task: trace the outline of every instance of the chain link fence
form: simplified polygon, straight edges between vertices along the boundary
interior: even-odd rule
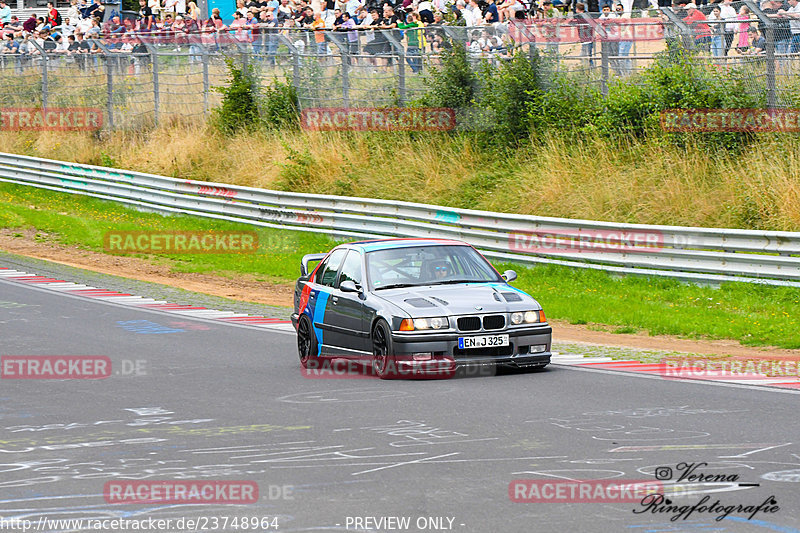
[[[512,20],[507,24],[483,27],[435,25],[401,30],[332,31],[283,28],[257,28],[191,33],[164,31],[141,34],[124,33],[72,44],[72,50],[53,50],[49,43],[26,38],[15,53],[0,53],[0,108],[92,107],[102,109],[104,127],[115,129],[143,129],[177,117],[203,118],[221,101],[221,94],[213,89],[227,84],[226,58],[252,66],[262,87],[276,79],[288,79],[298,91],[301,108],[322,107],[365,108],[409,105],[425,93],[431,69],[439,67],[444,49],[463,46],[473,69],[480,70],[482,62],[501,64],[518,51],[551,57],[552,75],[568,74],[571,83],[590,84],[604,95],[617,79],[635,83],[639,74],[661,55],[676,54],[765,98],[769,107],[788,107],[796,100],[800,62],[800,24],[762,10],[749,0],[733,4],[740,12],[736,20],[715,19],[714,11],[699,17],[693,9],[635,10],[632,17],[615,18],[577,13],[565,18]]]

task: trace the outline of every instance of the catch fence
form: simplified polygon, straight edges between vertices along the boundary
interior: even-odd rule
[[[497,64],[508,60],[516,51],[547,58],[548,76],[568,75],[571,84],[589,84],[605,95],[614,80],[625,79],[635,83],[638,75],[660,56],[678,55],[728,80],[741,89],[763,97],[766,107],[792,107],[797,100],[800,65],[800,25],[794,35],[785,20],[764,13],[749,0],[740,3],[752,12],[738,20],[709,20],[688,23],[684,12],[670,9],[635,11],[632,18],[605,19],[579,14],[565,18],[516,20],[504,25],[477,27],[438,25],[402,30],[316,31],[294,28],[256,27],[222,31],[214,29],[190,33],[172,30],[111,34],[87,41],[82,52],[56,51],[32,39],[25,39],[18,54],[0,53],[0,108],[97,108],[103,111],[103,126],[112,129],[143,129],[168,119],[203,118],[222,101],[218,88],[228,84],[227,58],[252,66],[261,90],[275,79],[287,79],[297,88],[301,107],[392,107],[410,105],[427,91],[430,72],[440,66],[444,50],[463,46],[473,70],[479,70],[483,62]]]

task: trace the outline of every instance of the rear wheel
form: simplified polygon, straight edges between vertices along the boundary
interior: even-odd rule
[[[375,374],[382,379],[389,379],[394,378],[396,373],[393,367],[393,348],[390,329],[388,325],[385,321],[381,320],[374,327],[372,333],[373,357],[372,363]]]
[[[304,315],[299,319],[297,333],[297,338],[298,352],[300,363],[303,368],[307,368],[310,359],[317,356],[318,347],[316,337],[314,333],[310,319]]]

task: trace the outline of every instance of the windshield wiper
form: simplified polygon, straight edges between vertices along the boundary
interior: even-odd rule
[[[480,282],[484,282],[483,280],[465,279],[457,279],[453,280],[448,280],[440,281],[433,284],[448,284],[467,283]]]
[[[375,287],[374,290],[390,289],[395,288],[400,288],[418,286],[417,284],[409,283],[393,283],[395,284],[391,284],[383,286]]]

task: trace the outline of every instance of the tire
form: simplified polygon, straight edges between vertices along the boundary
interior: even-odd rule
[[[302,368],[308,368],[308,364],[311,359],[318,356],[318,343],[310,319],[304,315],[299,318],[297,333],[297,338],[298,354]]]
[[[372,331],[371,337],[373,349],[373,354],[372,367],[375,374],[382,379],[393,379],[397,377],[397,374],[392,355],[393,353],[393,346],[391,336],[391,331],[388,325],[383,319],[377,322]]]

